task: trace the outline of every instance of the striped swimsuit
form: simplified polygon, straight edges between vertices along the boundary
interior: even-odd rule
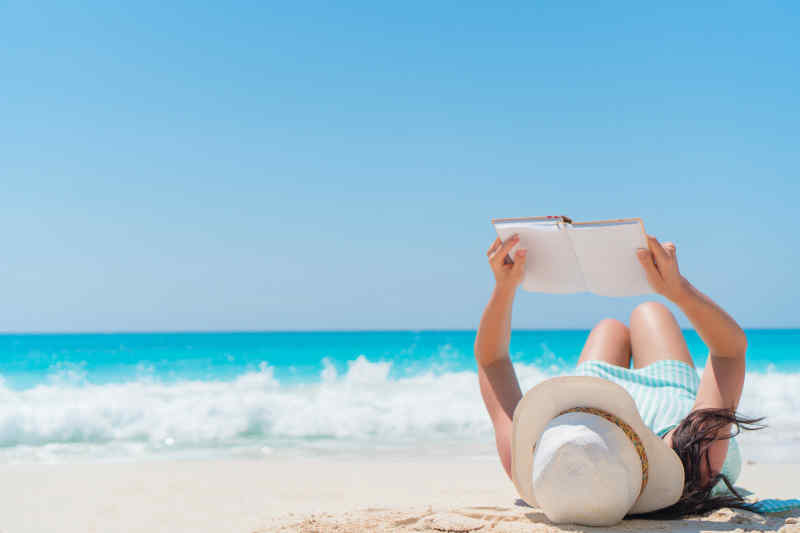
[[[659,360],[643,368],[637,369],[630,369],[600,361],[584,361],[570,375],[600,377],[621,385],[632,396],[645,425],[660,437],[667,433],[685,418],[692,409],[700,384],[700,378],[696,370],[686,363],[678,360]],[[741,472],[741,454],[735,437],[729,441],[728,451],[721,471],[733,485]],[[713,495],[728,492],[727,487],[721,479],[712,491]]]

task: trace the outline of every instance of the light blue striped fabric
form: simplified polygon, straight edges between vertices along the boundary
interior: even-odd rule
[[[700,378],[696,370],[685,362],[674,360],[659,360],[643,368],[637,369],[626,368],[600,361],[584,361],[570,375],[601,377],[618,384],[627,390],[631,395],[645,424],[659,436],[663,436],[687,416],[694,404],[700,382]],[[741,454],[735,437],[728,441],[730,446],[721,472],[733,483],[738,479],[741,469]],[[713,489],[712,494],[717,494],[730,492],[721,480]]]

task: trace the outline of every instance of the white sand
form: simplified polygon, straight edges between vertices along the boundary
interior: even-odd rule
[[[340,460],[266,459],[262,460],[162,461],[108,464],[0,465],[0,530],[4,533],[43,532],[51,533],[94,532],[188,532],[199,533],[283,531],[542,531],[552,529],[542,514],[530,508],[515,505],[518,496],[496,459]],[[732,531],[739,527],[748,530],[800,529],[794,518],[772,517],[765,521],[755,514],[718,512],[702,519],[669,522],[627,521],[616,530]],[[800,465],[746,465],[737,484],[762,497],[792,498],[800,496]],[[587,529],[573,526],[564,529],[575,531]]]

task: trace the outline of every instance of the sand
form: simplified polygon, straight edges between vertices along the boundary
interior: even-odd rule
[[[243,533],[270,532],[471,531],[499,533],[529,531],[601,531],[605,529],[570,526],[556,528],[538,511],[522,504],[495,458],[365,459],[283,459],[274,457],[260,460],[160,461],[129,463],[29,465],[0,465],[0,529],[3,533],[142,532]],[[707,516],[677,521],[623,521],[614,531],[779,531],[800,533],[800,511],[766,518],[742,511],[721,510]],[[737,484],[762,497],[790,498],[800,496],[800,465],[758,465],[746,465]]]

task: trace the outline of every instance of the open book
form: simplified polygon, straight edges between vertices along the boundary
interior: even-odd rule
[[[647,281],[644,269],[639,262],[636,253],[637,248],[648,248],[642,220],[638,218],[575,223],[565,216],[547,216],[543,217],[492,219],[493,224],[499,237],[504,241],[516,233],[521,238],[510,252],[511,258],[518,247],[528,249],[525,276],[521,286],[528,291],[555,293],[591,292],[605,296],[631,296],[653,292]]]

